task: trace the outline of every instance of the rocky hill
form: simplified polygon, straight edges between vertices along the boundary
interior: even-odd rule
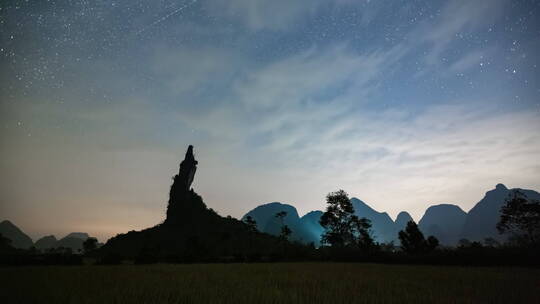
[[[101,247],[97,254],[103,257],[113,256],[131,259],[143,259],[148,256],[167,261],[202,261],[215,260],[246,259],[250,257],[275,256],[285,251],[301,250],[304,246],[287,243],[271,235],[252,230],[250,226],[243,222],[230,217],[225,218],[220,216],[212,210],[207,208],[201,197],[191,187],[198,164],[193,153],[193,147],[189,146],[184,159],[181,163],[179,173],[174,176],[167,207],[166,217],[163,223],[141,231],[133,231],[111,238],[105,245]]]

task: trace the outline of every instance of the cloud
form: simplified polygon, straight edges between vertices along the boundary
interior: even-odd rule
[[[307,124],[313,123],[330,128],[326,132],[332,132],[336,119],[352,109],[368,103],[367,97],[377,87],[377,83],[382,77],[405,52],[399,47],[387,50],[361,54],[356,53],[344,44],[321,49],[314,48],[285,59],[273,63],[252,72],[235,83],[233,98],[237,98],[249,111],[267,113],[267,115],[260,116],[254,129],[261,132],[274,132],[287,127],[287,134],[293,134],[296,128],[302,129]]]
[[[381,72],[380,63],[385,59],[385,55],[371,54],[360,56],[356,55],[344,45],[340,45],[323,50],[314,48],[272,64],[260,70],[253,71],[237,85],[236,89],[243,102],[254,107],[264,108],[295,104],[315,102],[319,99],[325,99],[326,95],[334,95],[339,94],[341,90],[346,90],[350,88],[363,86],[372,79],[373,75]]]
[[[231,50],[215,48],[198,51],[189,48],[173,49],[160,48],[155,55],[155,76],[163,86],[163,94],[175,100],[178,118],[191,128],[203,131],[213,138],[220,141],[237,141],[244,142],[263,134],[273,137],[281,134],[280,130],[287,127],[289,135],[302,124],[317,121],[333,129],[330,119],[338,117],[352,108],[357,107],[366,102],[366,97],[377,86],[376,82],[405,53],[401,48],[397,47],[384,51],[376,51],[359,55],[344,43],[335,46],[323,48],[311,48],[290,57],[279,59],[269,63],[258,64],[247,58],[242,58],[231,55]],[[209,85],[214,93],[212,96],[194,96],[194,92],[206,92]],[[286,141],[282,136],[279,142],[271,140],[274,144],[283,145]],[[270,149],[270,142],[263,143],[259,140],[260,144]]]
[[[484,50],[476,50],[468,53],[457,60],[450,65],[449,70],[454,73],[463,72],[475,66],[477,67],[485,61],[485,57],[488,52]]]
[[[315,16],[323,10],[337,10],[350,7],[352,9],[360,5],[362,9],[358,16],[361,24],[366,25],[377,18],[377,16],[386,4],[382,2],[376,1],[338,0],[327,1],[323,0],[275,0],[271,1],[263,0],[214,0],[205,3],[208,11],[216,16],[223,17],[233,23],[238,23],[242,26],[251,31],[259,31],[263,30],[278,31],[290,31]]]
[[[300,18],[305,17],[313,13],[320,4],[324,2],[320,0],[276,0],[272,1],[258,0],[218,0],[209,2],[210,10],[216,14],[226,16],[232,20],[241,20],[249,29],[256,30],[266,29],[277,30],[281,30],[285,29]]]
[[[223,82],[223,79],[229,79],[234,68],[234,64],[236,57],[233,53],[226,49],[222,49],[209,47],[208,48],[172,47],[161,46],[154,49],[153,68],[153,72],[158,81],[166,85],[165,90],[172,96],[182,97],[186,94],[191,94]]]
[[[500,17],[507,2],[507,0],[479,1],[454,0],[449,2],[441,9],[441,13],[435,20],[434,24],[422,23],[410,36],[414,41],[419,40],[431,44],[431,49],[426,58],[427,64],[434,64],[439,62],[441,54],[445,52],[446,48],[455,41],[458,40],[461,34],[465,35],[474,30],[491,25]]]

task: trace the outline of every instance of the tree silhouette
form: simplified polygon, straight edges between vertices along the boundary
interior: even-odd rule
[[[257,223],[251,216],[247,216],[244,220],[244,223],[246,223],[250,231],[255,232],[258,230],[257,227]]]
[[[429,236],[426,241],[427,247],[427,251],[432,251],[438,247],[439,245],[439,241],[436,237],[432,236]]]
[[[374,242],[369,232],[372,223],[366,218],[358,218],[354,213],[354,209],[347,194],[343,189],[338,191],[329,193],[326,198],[327,202],[327,208],[325,213],[321,216],[320,223],[325,230],[321,238],[321,243],[337,247],[358,246],[362,248],[374,245]]]
[[[289,225],[283,225],[281,228],[280,237],[286,240],[288,240],[288,237],[292,234],[292,230],[287,226]]]
[[[469,247],[471,245],[471,241],[470,240],[466,238],[463,238],[458,241],[458,247]]]
[[[536,200],[529,200],[523,192],[519,190],[514,190],[509,196],[506,201],[506,203],[501,209],[501,218],[497,225],[497,228],[500,234],[507,232],[512,233],[517,240],[525,244],[537,244],[540,240],[540,201]]]
[[[497,240],[491,237],[489,237],[484,239],[484,245],[488,247],[498,247],[500,244]]]
[[[353,214],[352,221],[354,229],[353,234],[356,234],[356,243],[359,248],[366,249],[371,248],[376,244],[371,236],[370,231],[372,226],[370,220],[366,218],[359,218]]]
[[[86,254],[96,249],[97,247],[97,239],[93,237],[88,237],[83,243],[83,249],[85,254]]]
[[[417,225],[414,221],[409,221],[406,226],[405,230],[401,230],[398,235],[401,243],[401,247],[404,252],[415,254],[428,252],[434,250],[439,244],[438,239],[433,236],[429,236],[427,240],[425,239],[423,234],[420,230]]]
[[[477,241],[471,241],[465,238],[463,238],[458,241],[458,245],[457,248],[460,249],[480,248],[483,247],[482,243],[481,243]]]
[[[284,218],[286,217],[287,213],[288,212],[282,211],[277,213],[276,212],[275,216],[280,222],[281,223],[280,238],[287,240],[289,239],[287,238],[291,235],[292,231],[288,226],[284,224]]]

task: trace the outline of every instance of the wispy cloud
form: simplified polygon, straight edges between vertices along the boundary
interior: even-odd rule
[[[468,53],[451,64],[449,71],[456,73],[463,72],[475,66],[478,67],[481,65],[487,65],[486,59],[485,55],[489,52],[485,50],[477,50]]]
[[[267,29],[284,30],[299,18],[304,18],[313,13],[320,4],[324,2],[320,0],[276,0],[272,1],[256,0],[219,0],[207,2],[209,9],[216,14],[227,16],[230,20],[241,21],[250,29],[255,30]]]
[[[434,21],[430,19],[425,22],[429,24],[421,24],[416,30],[411,33],[412,40],[418,40],[427,42],[431,45],[431,49],[426,58],[427,63],[432,64],[436,64],[440,63],[440,57],[446,50],[448,46],[468,35],[479,28],[483,28],[487,31],[489,26],[493,26],[495,21],[499,18],[508,0],[480,1],[468,1],[457,0],[449,1],[441,10],[440,15]],[[430,25],[433,21],[434,25]]]

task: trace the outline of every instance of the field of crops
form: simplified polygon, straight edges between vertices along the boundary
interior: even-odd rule
[[[418,303],[540,303],[540,270],[521,268],[479,268],[359,264],[333,263],[269,263],[265,264],[223,264],[163,265],[75,266],[56,266],[0,268],[0,303],[364,303],[387,303],[391,302]]]

